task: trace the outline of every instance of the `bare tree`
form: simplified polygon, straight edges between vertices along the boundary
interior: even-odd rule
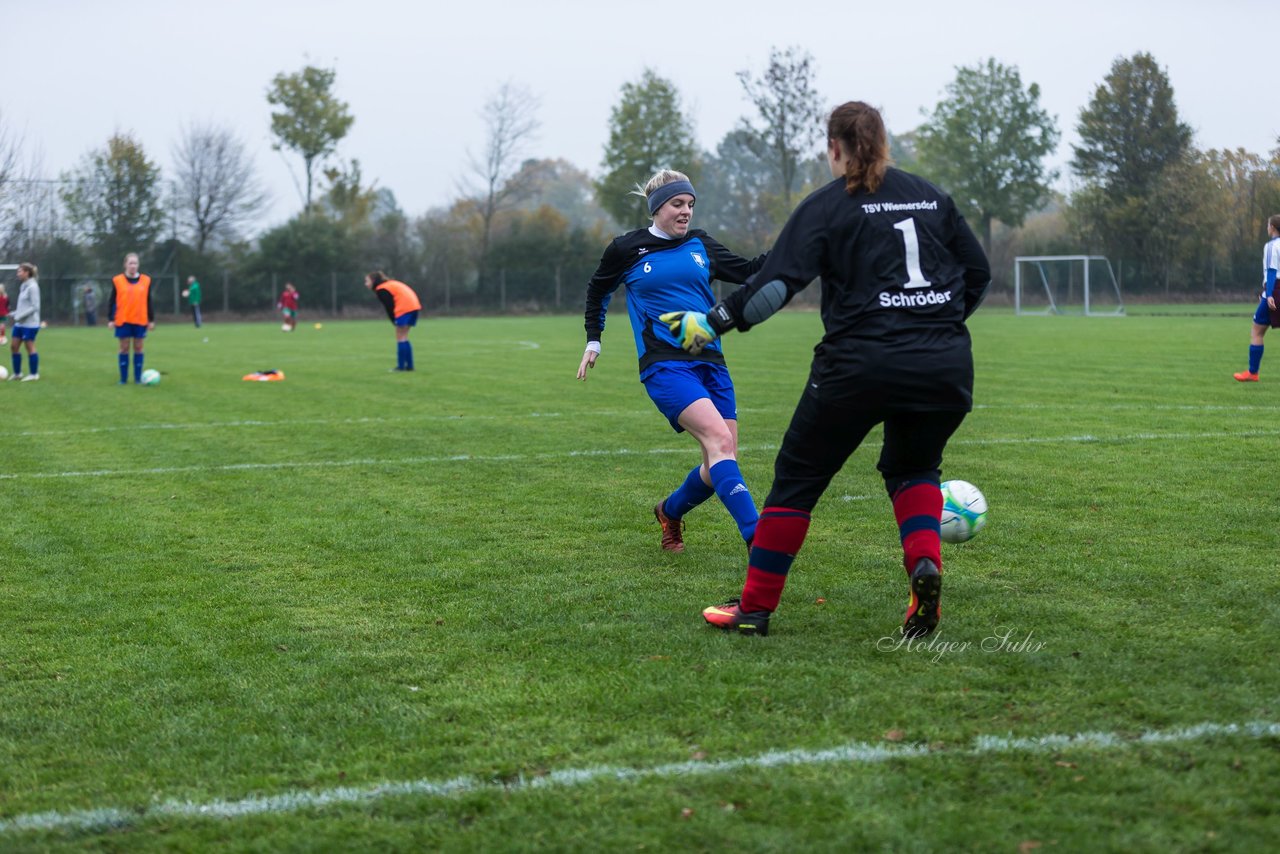
[[[20,141],[13,133],[5,121],[3,113],[0,111],[0,232],[7,232],[13,225],[16,204],[15,199],[20,167]]]
[[[487,267],[494,220],[498,213],[519,199],[522,184],[514,179],[519,173],[521,155],[540,127],[536,114],[539,102],[528,90],[509,82],[501,85],[481,111],[488,132],[482,157],[470,155],[470,170],[479,187],[470,193],[479,205],[483,227],[478,264],[480,290],[485,290]]]
[[[809,157],[824,132],[822,102],[815,88],[815,70],[813,58],[808,52],[796,47],[790,47],[785,50],[771,49],[768,67],[758,79],[746,70],[737,72],[737,76],[748,98],[757,109],[763,127],[758,128],[744,117],[739,126],[748,133],[756,154],[771,161],[777,173],[785,209],[790,212],[791,196],[801,163]]]
[[[198,252],[203,253],[208,243],[215,238],[232,239],[238,235],[239,227],[253,220],[268,199],[257,178],[253,164],[242,141],[230,130],[212,125],[196,125],[185,129],[173,153],[176,177],[175,196],[181,224],[189,231]]]
[[[0,112],[0,193],[8,181],[16,179],[19,163],[20,141],[10,129],[5,121],[3,112]]]

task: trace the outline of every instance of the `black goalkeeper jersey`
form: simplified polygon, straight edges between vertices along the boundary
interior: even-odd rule
[[[843,177],[815,191],[796,208],[754,280],[725,299],[723,307],[741,331],[768,315],[756,293],[772,286],[779,307],[816,278],[821,278],[821,314],[826,333],[816,347],[807,391],[836,406],[918,410],[968,410],[972,408],[973,366],[970,339],[964,322],[981,301],[990,279],[990,266],[983,249],[948,195],[919,177],[891,167],[877,193],[847,194]],[[727,325],[713,313],[709,320],[716,327]]]

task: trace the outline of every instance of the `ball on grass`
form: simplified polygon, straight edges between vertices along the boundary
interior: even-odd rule
[[[941,540],[950,543],[963,543],[973,538],[986,525],[988,514],[988,505],[984,496],[978,488],[972,484],[961,480],[949,480],[940,485],[944,502],[941,517]]]

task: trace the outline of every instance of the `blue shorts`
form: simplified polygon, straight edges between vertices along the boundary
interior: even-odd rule
[[[119,339],[132,338],[145,338],[147,334],[147,326],[144,324],[137,324],[126,323],[116,325],[114,332],[115,337]]]
[[[724,365],[705,362],[670,361],[653,364],[643,373],[641,379],[651,399],[676,432],[683,432],[684,428],[678,424],[678,417],[689,405],[700,399],[709,399],[725,420],[736,420],[736,398],[728,370]]]
[[[15,340],[24,341],[35,341],[37,335],[40,330],[39,327],[14,326],[12,329],[12,336]]]
[[[394,320],[394,325],[400,327],[415,327],[417,323],[419,312],[417,309],[398,316]]]
[[[1275,327],[1278,325],[1272,322],[1272,316],[1265,295],[1260,300],[1252,321],[1257,325]],[[1280,289],[1277,289],[1275,296],[1280,306]],[[1280,317],[1279,312],[1276,317]]]

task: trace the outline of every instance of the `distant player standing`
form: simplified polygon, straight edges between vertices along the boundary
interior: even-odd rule
[[[40,289],[37,278],[37,267],[33,264],[24,262],[18,266],[17,276],[21,285],[16,306],[12,316],[11,356],[13,369],[10,380],[39,381],[39,359],[34,341],[41,327],[40,313],[41,309]],[[22,359],[20,350],[24,344],[28,354],[30,373],[24,376],[21,370]]]
[[[411,287],[400,281],[388,279],[383,271],[375,271],[365,276],[365,286],[371,290],[383,306],[394,326],[397,345],[397,365],[394,371],[414,371],[414,363],[412,347],[408,339],[410,329],[417,324],[421,308],[421,303],[417,295]]]
[[[202,289],[200,284],[194,276],[188,276],[187,288],[182,291],[182,296],[187,298],[192,314],[195,328],[200,328],[202,325],[202,315],[201,311],[202,295]]]
[[[132,346],[134,382],[140,385],[144,362],[144,342],[148,331],[154,328],[154,314],[152,306],[151,278],[139,272],[139,256],[135,253],[129,253],[124,260],[124,272],[113,278],[108,310],[108,323],[119,343],[118,364],[120,385],[127,384],[130,349]]]
[[[750,260],[734,254],[703,231],[689,228],[697,195],[685,173],[662,169],[642,189],[653,225],[620,235],[607,246],[587,289],[585,317],[587,344],[576,377],[583,381],[599,356],[608,305],[617,287],[626,286],[626,302],[639,359],[640,379],[652,401],[677,433],[687,431],[700,445],[702,462],[689,471],[681,485],[653,509],[661,530],[661,547],[669,551],[682,552],[684,515],[717,494],[748,544],[754,535],[759,514],[736,461],[738,438],[736,400],[733,384],[718,343],[693,354],[686,353],[658,315],[673,308],[705,312],[715,301],[710,282],[715,279],[741,284],[759,267],[765,256]]]
[[[9,342],[6,333],[6,325],[9,312],[9,300],[3,284],[0,284],[0,347]]]
[[[706,622],[729,631],[765,635],[793,562],[805,539],[813,510],[832,478],[875,425],[885,425],[878,465],[895,513],[911,593],[902,633],[914,638],[930,633],[939,621],[941,581],[940,526],[940,468],[945,444],[972,407],[973,366],[970,338],[964,321],[979,305],[990,279],[990,266],[981,246],[949,196],[925,180],[889,166],[887,135],[879,112],[863,102],[848,102],[835,109],[828,120],[828,164],[835,180],[812,193],[794,210],[757,277],[706,313],[674,312],[663,316],[692,353],[732,328],[744,331],[766,320],[815,278],[821,277],[824,336],[815,353],[809,377],[775,462],[775,479],[758,524],[741,597],[703,611]]]
[[[292,283],[287,282],[278,300],[277,306],[284,318],[283,331],[292,331],[296,329],[298,305],[298,292]]]
[[[1248,370],[1233,374],[1235,380],[1243,382],[1257,382],[1264,349],[1264,336],[1270,326],[1280,326],[1280,314],[1277,310],[1275,292],[1277,273],[1280,268],[1280,214],[1269,217],[1267,227],[1269,239],[1263,250],[1263,292],[1253,318],[1250,337]]]

